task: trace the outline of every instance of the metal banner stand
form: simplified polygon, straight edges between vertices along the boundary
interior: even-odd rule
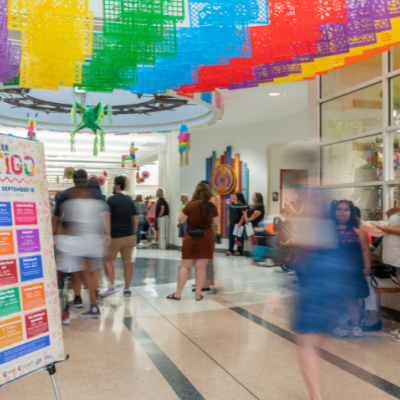
[[[60,359],[43,367],[48,372],[51,378],[56,397],[57,400],[61,400],[58,389],[55,377],[54,375],[56,372],[55,364],[65,361],[69,359],[69,355],[62,359]]]

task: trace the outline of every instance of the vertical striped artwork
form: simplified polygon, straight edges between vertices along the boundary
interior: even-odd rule
[[[226,150],[218,159],[216,151],[213,151],[211,157],[206,158],[206,180],[210,182],[213,189],[213,193],[219,197],[219,213],[222,218],[218,227],[218,232],[221,234],[222,238],[227,238],[228,231],[227,229],[228,223],[227,225],[231,193],[242,192],[247,202],[249,202],[249,170],[246,163],[240,160],[240,154],[233,154],[231,146],[227,146]],[[214,173],[214,171],[224,171],[229,170],[235,180],[229,181],[230,176],[226,177],[227,181]],[[224,187],[219,188],[218,183],[222,183],[222,186],[232,184],[228,191]],[[215,181],[213,183],[213,173]]]

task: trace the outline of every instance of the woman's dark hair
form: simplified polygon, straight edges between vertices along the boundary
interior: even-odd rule
[[[236,192],[235,194],[237,201],[241,203],[242,204],[247,204],[247,203],[242,192]]]
[[[205,216],[210,206],[210,200],[212,196],[211,189],[210,191],[210,186],[204,183],[199,183],[196,187],[192,197],[192,201],[200,200],[200,209],[201,215]]]
[[[95,177],[91,177],[88,181],[88,188],[94,189],[100,191],[101,193],[101,190],[99,182],[97,178]]]
[[[347,224],[348,228],[359,228],[360,223],[360,219],[358,218],[356,208],[353,203],[352,201],[345,200],[341,200],[339,201],[335,200],[331,203],[330,210],[331,218],[337,222],[336,216],[336,212],[337,208],[340,204],[344,204],[348,206],[350,210],[350,218]]]
[[[143,200],[143,198],[141,194],[138,194],[136,197],[135,201],[138,202],[142,202]]]
[[[115,184],[120,186],[121,190],[124,190],[125,188],[125,181],[124,177],[120,176],[116,176],[118,177],[115,177],[114,182]]]
[[[252,208],[256,208],[255,207],[260,205],[264,205],[264,200],[262,194],[258,192],[255,192],[255,195],[257,198],[256,202],[253,204]]]
[[[56,202],[58,198],[61,193],[61,191],[58,191],[55,195],[55,200]]]

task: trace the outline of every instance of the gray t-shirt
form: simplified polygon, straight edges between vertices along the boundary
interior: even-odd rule
[[[134,204],[137,212],[139,216],[139,224],[142,225],[145,223],[147,214],[148,214],[148,210],[146,204],[143,202],[136,202],[135,200]]]

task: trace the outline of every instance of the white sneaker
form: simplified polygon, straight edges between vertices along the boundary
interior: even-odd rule
[[[104,298],[111,295],[115,294],[116,290],[115,292],[115,286],[111,286],[106,292],[102,293],[101,293],[98,295],[102,298]]]
[[[144,247],[144,244],[142,242],[138,244],[137,247]]]
[[[288,274],[286,275],[291,276],[296,275],[296,272],[293,270],[286,273]]]

